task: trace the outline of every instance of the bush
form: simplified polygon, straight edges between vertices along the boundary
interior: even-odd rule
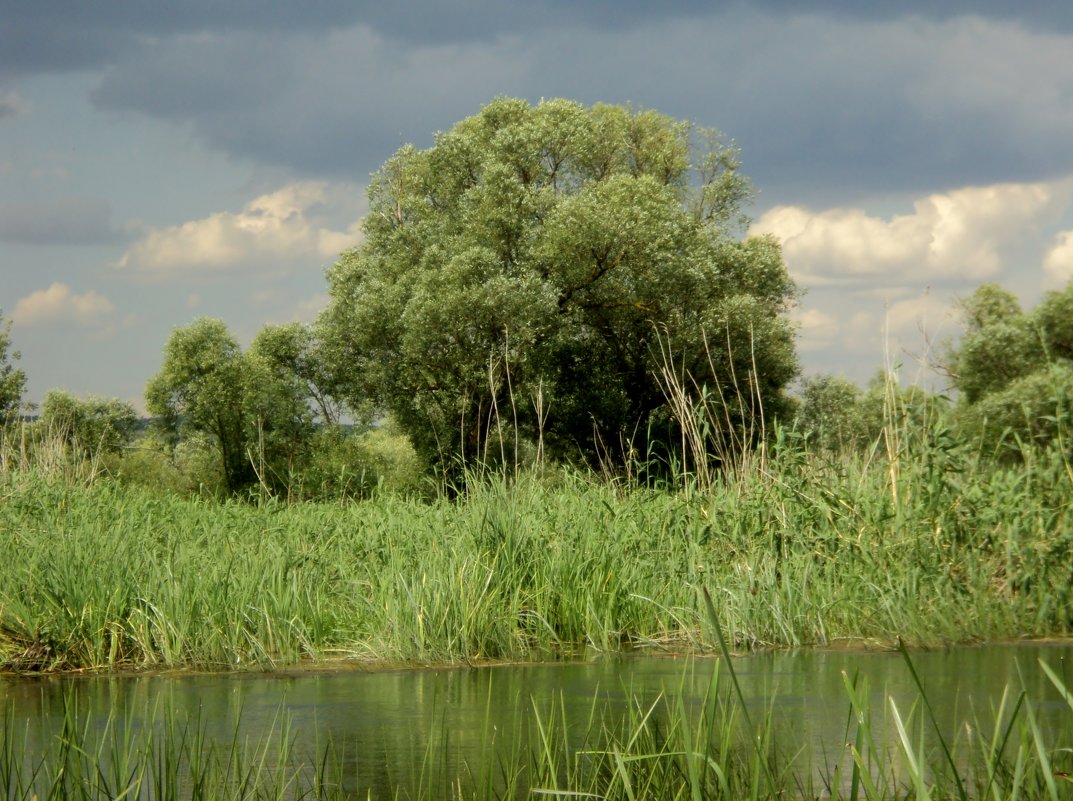
[[[858,387],[847,379],[829,375],[823,375],[802,379],[801,402],[797,417],[797,426],[810,446],[833,452],[842,452],[857,447],[860,433],[856,413],[861,393]]]
[[[985,451],[1006,460],[1024,458],[1026,448],[1046,447],[1067,433],[1070,421],[1070,398],[1073,393],[1073,281],[1064,290],[1049,292],[1032,312],[1024,312],[1014,296],[993,284],[985,284],[962,303],[966,332],[961,342],[948,353],[955,385],[960,392],[959,421],[965,432]]]
[[[38,425],[51,434],[60,437],[80,456],[90,456],[100,454],[117,454],[133,439],[141,424],[131,403],[114,398],[102,398],[92,397],[82,400],[63,390],[52,390],[45,396]]]
[[[425,464],[418,456],[408,438],[397,431],[390,422],[365,431],[356,431],[344,426],[324,426],[312,436],[306,461],[296,472],[290,489],[296,497],[319,500],[363,499],[381,491],[409,494],[419,492],[426,479]]]
[[[958,420],[967,437],[972,437],[983,451],[1004,460],[1019,460],[1025,447],[1043,447],[1069,432],[1071,427],[1071,403],[1073,399],[1073,364],[1062,359],[1013,382],[1003,389],[990,394],[973,404],[963,406]]]

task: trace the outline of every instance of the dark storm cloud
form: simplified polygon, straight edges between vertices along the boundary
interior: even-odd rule
[[[1073,171],[1073,153],[1067,146],[1073,131],[1073,68],[1064,37],[981,19],[888,22],[747,14],[684,20],[670,18],[632,29],[594,31],[575,27],[460,45],[407,45],[363,26],[326,34],[243,33],[162,41],[133,51],[107,73],[93,100],[102,108],[136,111],[189,125],[212,146],[246,159],[286,166],[303,173],[361,181],[403,143],[430,145],[433,133],[472,113],[498,93],[537,99],[562,95],[583,101],[630,102],[721,129],[742,146],[747,172],[772,202],[848,198],[881,185],[888,191],[920,192],[973,183],[1041,179]]]
[[[123,240],[124,235],[112,225],[110,206],[102,200],[82,197],[65,197],[49,203],[0,203],[0,241],[19,244],[46,245],[94,245],[116,243]]]
[[[521,92],[527,72],[496,46],[418,48],[402,46],[361,27],[346,32],[319,37],[239,34],[230,37],[175,41],[132,54],[125,62],[110,70],[92,99],[101,108],[142,112],[173,122],[185,122],[213,146],[240,158],[286,166],[311,175],[362,181],[403,143],[430,144],[433,133],[476,111],[498,92]]]
[[[473,42],[514,31],[523,32],[580,23],[590,16],[595,23],[619,25],[634,23],[630,14],[600,3],[591,8],[548,0],[516,4],[507,0],[464,0],[455,3],[421,2],[386,3],[369,0],[312,0],[304,3],[258,0],[186,0],[180,3],[158,3],[147,0],[107,0],[90,3],[79,0],[56,0],[52,2],[25,2],[21,0],[0,0],[0,74],[19,74],[107,67],[146,42],[193,34],[324,32],[360,24],[386,37],[403,42]]]
[[[148,0],[103,0],[99,3],[79,0],[51,0],[47,2],[26,2],[22,0],[0,0],[0,71],[13,75],[106,67],[148,39],[195,33],[241,30],[257,31],[280,30],[289,31],[318,30],[351,23],[360,15],[360,6],[341,0],[301,3],[234,0],[223,2],[212,0],[186,0],[176,3],[159,3]]]
[[[694,0],[653,3],[648,0],[530,0],[524,4],[508,0],[461,0],[452,4],[424,1],[388,3],[369,0],[312,0],[302,3],[279,0],[189,0],[164,4],[149,0],[51,0],[47,2],[0,0],[0,75],[104,67],[145,39],[197,33],[325,31],[360,23],[389,38],[414,43],[475,42],[506,34],[523,34],[581,26],[598,31],[621,30],[682,17],[711,17],[729,11],[739,13],[809,14],[856,19],[885,20],[917,16],[938,21],[968,14],[1019,22],[1036,29],[1073,31],[1073,5],[1063,0],[1036,0],[1030,3],[1012,3],[1007,0],[920,0],[898,3],[863,3],[858,0],[726,0],[716,3]]]
[[[108,65],[93,101],[101,109],[137,112],[189,127],[210,146],[242,159],[290,168],[302,174],[361,181],[403,143],[429,144],[434,131],[445,129],[499,93],[530,98],[564,96],[584,101],[631,102],[722,129],[742,146],[747,171],[770,200],[848,198],[877,186],[910,193],[969,183],[1040,179],[1072,170],[1073,75],[1061,31],[1073,30],[1073,5],[1045,2],[1017,6],[996,2],[872,4],[775,0],[712,4],[542,0],[524,4],[476,0],[456,4],[290,3],[129,3],[36,3],[14,13],[15,29],[52,31],[57,38],[80,27],[89,44],[73,45],[65,57]],[[11,57],[0,41],[0,62]]]
[[[1031,0],[1027,2],[1011,2],[1007,0],[904,0],[898,3],[880,2],[862,2],[858,0],[742,0],[731,5],[741,8],[752,8],[789,14],[814,13],[834,17],[880,21],[913,17],[941,21],[967,15],[1021,23],[1034,29],[1073,31],[1073,6],[1065,0]]]

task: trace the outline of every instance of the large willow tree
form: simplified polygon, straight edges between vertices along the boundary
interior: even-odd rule
[[[423,452],[437,458],[499,456],[521,438],[567,454],[646,449],[654,437],[665,443],[674,439],[661,373],[670,362],[675,375],[729,401],[722,419],[727,426],[756,431],[757,415],[778,413],[785,403],[783,389],[797,372],[792,330],[783,313],[796,292],[774,240],[740,237],[749,184],[738,172],[737,152],[716,135],[657,113],[608,104],[587,107],[560,99],[533,105],[518,99],[497,99],[435,140],[428,150],[403,147],[373,176],[363,242],[329,270],[331,302],[321,321],[337,387],[353,406],[371,397],[394,416]]]

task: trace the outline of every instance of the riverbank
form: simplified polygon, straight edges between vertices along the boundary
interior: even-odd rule
[[[225,670],[337,659],[428,664],[552,658],[578,650],[710,651],[717,645],[700,593],[709,588],[731,648],[827,646],[845,641],[929,644],[1069,635],[1073,627],[1073,481],[1060,451],[1048,451],[1027,464],[1005,467],[932,448],[914,460],[822,462],[791,453],[733,472],[702,492],[631,487],[567,470],[478,482],[463,499],[418,500],[386,495],[351,505],[228,502],[160,495],[103,478],[87,484],[57,480],[33,471],[6,472],[0,485],[0,665],[7,672],[192,667]]]

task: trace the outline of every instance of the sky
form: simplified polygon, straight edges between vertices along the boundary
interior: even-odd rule
[[[792,312],[804,374],[834,373],[863,384],[883,365],[900,364],[904,380],[935,381],[922,366],[959,330],[955,303],[983,282],[999,282],[1027,306],[1073,279],[1073,7],[1067,0],[862,3],[855,0],[758,0],[754,2],[559,0],[370,3],[359,0],[153,2],[149,0],[0,0],[0,306],[28,379],[28,400],[39,402],[49,389],[130,400],[141,411],[145,382],[159,369],[169,332],[203,315],[223,319],[244,344],[266,323],[313,320],[327,301],[325,271],[342,251],[359,243],[368,177],[404,143],[420,147],[497,96],[625,103],[717,128],[736,143],[755,191],[749,231],[776,235],[802,295]]]

